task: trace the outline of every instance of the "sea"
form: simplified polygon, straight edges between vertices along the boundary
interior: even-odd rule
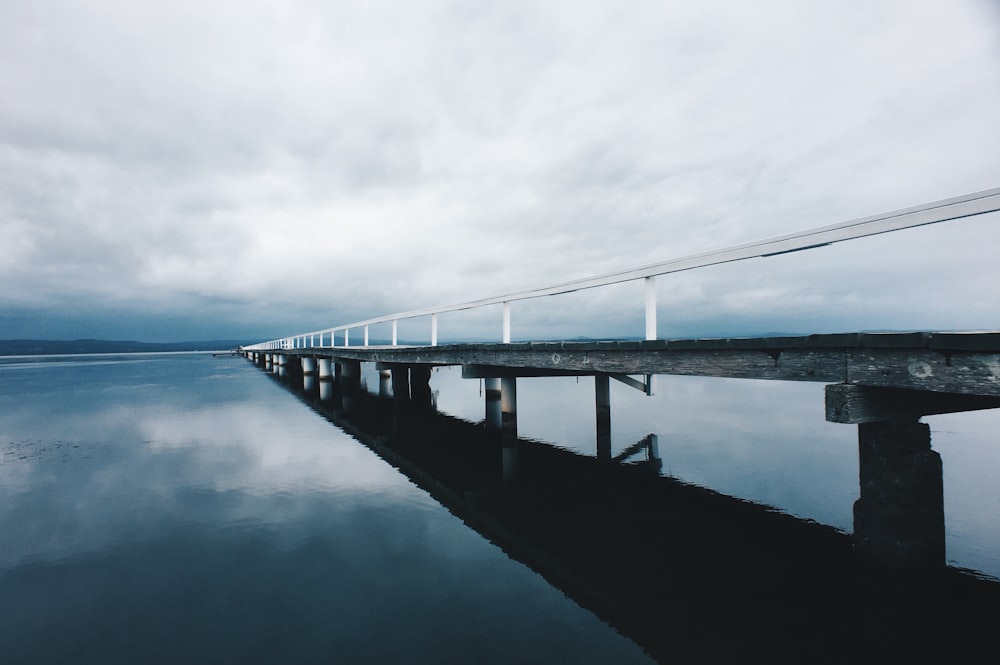
[[[610,455],[597,459],[593,378],[573,377],[517,379],[517,440],[499,440],[484,427],[484,382],[462,378],[460,368],[436,368],[430,376],[431,405],[393,401],[374,367],[365,364],[357,392],[345,392],[293,372],[281,378],[238,356],[200,353],[0,357],[0,663],[490,663],[833,662],[859,654],[908,653],[897,640],[913,638],[912,653],[947,657],[962,653],[952,642],[925,643],[937,622],[954,619],[919,608],[906,620],[885,597],[912,607],[919,588],[937,610],[957,598],[973,611],[962,625],[980,632],[1000,618],[1000,409],[925,417],[942,464],[947,580],[895,576],[854,562],[850,550],[854,502],[859,498],[858,427],[825,422],[822,384],[656,376],[652,395],[612,381]]]

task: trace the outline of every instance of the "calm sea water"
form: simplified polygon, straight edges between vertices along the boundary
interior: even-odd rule
[[[209,354],[3,360],[0,375],[0,657],[3,663],[238,662],[303,663],[650,662],[638,647],[461,522],[390,465],[307,408],[241,358],[212,358]]]
[[[4,663],[83,662],[446,662],[610,663],[651,662],[642,649],[532,569],[464,523],[405,475],[241,358],[191,354],[0,359],[0,638]],[[657,376],[654,398],[622,385],[612,384],[612,455],[656,433],[663,474],[849,532],[858,486],[856,427],[825,423],[820,385]],[[943,458],[948,563],[1000,576],[1000,412],[930,417],[933,445]],[[593,381],[569,378],[518,381],[519,434],[592,456],[595,452]],[[439,410],[472,421],[483,419],[482,386],[444,368],[431,376]],[[364,382],[377,390],[378,378],[368,367]]]

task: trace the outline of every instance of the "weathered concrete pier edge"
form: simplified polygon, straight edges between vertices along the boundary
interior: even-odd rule
[[[804,250],[870,235],[1000,211],[999,188],[902,210],[625,271],[455,305],[409,311],[256,344],[241,349],[255,364],[282,375],[291,361],[311,380],[318,362],[320,379],[358,381],[361,362],[375,363],[396,397],[429,396],[430,366],[461,366],[464,378],[486,379],[485,426],[516,436],[516,379],[547,376],[594,376],[597,456],[609,456],[610,401],[607,383],[611,377],[652,395],[655,374],[825,382],[826,420],[859,426],[860,496],[855,505],[855,540],[857,552],[880,563],[904,567],[937,567],[944,564],[944,524],[940,458],[931,448],[927,426],[918,422],[921,416],[1000,407],[1000,331],[819,334],[787,337],[657,340],[655,276],[726,262]],[[511,342],[511,302],[638,279],[645,279],[646,340],[640,341],[556,342]],[[438,314],[503,303],[502,343],[438,344]],[[398,346],[397,320],[424,316],[431,318],[431,344],[426,346]],[[392,345],[369,346],[369,325],[392,322]],[[363,346],[350,346],[350,329],[363,328]]]

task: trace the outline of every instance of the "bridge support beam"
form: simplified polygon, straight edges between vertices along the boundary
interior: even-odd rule
[[[859,555],[884,565],[902,568],[932,568],[945,566],[945,541],[941,455],[931,450],[929,426],[915,420],[870,422],[859,424],[859,458],[860,496],[854,506],[854,548]]]
[[[505,439],[516,439],[517,435],[517,410],[516,377],[504,377],[500,379],[501,389],[501,429]]]
[[[485,426],[491,440],[500,442],[501,477],[504,484],[513,484],[517,478],[519,447],[517,436],[517,409],[516,376],[505,376],[500,378],[492,377],[484,377],[485,399]]]
[[[345,412],[350,412],[355,406],[357,395],[360,391],[361,365],[360,361],[340,358],[337,363],[340,370],[339,375],[339,383],[341,391],[343,408]]]
[[[409,368],[411,402],[416,409],[424,411],[428,411],[432,410],[432,392],[430,387],[431,367],[427,365],[414,365]]]
[[[394,400],[401,404],[410,402],[410,394],[409,367],[400,365],[391,368],[391,376],[392,392]]]
[[[332,399],[334,394],[333,389],[333,381],[330,377],[324,378],[319,378],[319,397],[321,401],[328,401]]]
[[[330,358],[318,358],[319,372],[319,377],[321,380],[326,379],[332,379],[333,375],[332,368],[332,362]]]
[[[485,404],[485,425],[487,430],[498,431],[502,430],[501,399],[501,380],[498,378],[484,378]]]
[[[594,375],[595,389],[596,441],[597,458],[602,461],[611,462],[611,412],[610,389],[610,378],[608,374],[599,373]]]
[[[378,369],[379,377],[379,397],[392,397],[392,374],[390,369]]]
[[[316,374],[316,358],[304,356],[300,358],[303,376],[311,376]]]
[[[826,421],[855,424],[891,420],[915,420],[925,415],[962,412],[1000,407],[1000,396],[971,395],[896,388],[872,387],[840,383],[825,386]]]

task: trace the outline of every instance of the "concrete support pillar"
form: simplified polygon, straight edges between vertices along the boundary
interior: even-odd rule
[[[410,405],[410,371],[408,366],[396,365],[389,370],[390,375],[392,398],[392,409],[391,432],[393,438],[404,436],[411,410]]]
[[[404,403],[409,402],[410,398],[409,367],[403,366],[396,366],[391,369],[391,379],[393,396],[397,403]]]
[[[272,354],[268,353],[264,355],[264,368],[270,372],[272,370],[273,360]]]
[[[426,365],[415,365],[410,367],[409,373],[410,377],[410,389],[411,401],[414,407],[419,410],[428,411],[432,410],[432,392],[430,387],[431,367]]]
[[[302,372],[304,376],[310,376],[315,375],[316,371],[316,359],[311,357],[300,357]]]
[[[596,438],[597,459],[611,462],[611,414],[610,391],[610,376],[606,374],[597,374],[594,376],[595,386]]]
[[[390,397],[392,394],[392,374],[390,370],[386,369],[382,369],[378,371],[379,377],[379,397]]]
[[[932,568],[945,566],[945,545],[942,466],[940,456],[930,448],[930,433],[928,425],[915,421],[879,421],[859,424],[859,458],[860,496],[854,506],[854,548],[859,555],[887,566],[906,568]]]
[[[360,361],[347,359],[339,359],[338,363],[340,370],[339,379],[345,391],[355,391],[360,389],[361,367]]]
[[[360,361],[345,359],[338,359],[338,366],[340,370],[338,375],[340,391],[342,399],[342,405],[345,412],[350,412],[356,404],[357,396],[360,391],[361,387],[360,381],[361,377],[361,365]]]
[[[330,358],[318,358],[319,372],[319,379],[332,379],[333,375],[332,370],[332,362]]]
[[[333,382],[331,378],[320,378],[319,383],[319,396],[321,401],[330,401],[333,397]]]
[[[517,412],[516,377],[502,377],[501,380],[501,421],[502,431],[505,438],[516,439],[517,435]]]
[[[501,405],[501,380],[498,378],[484,378],[485,398],[485,422],[487,430],[500,431],[502,426]]]

